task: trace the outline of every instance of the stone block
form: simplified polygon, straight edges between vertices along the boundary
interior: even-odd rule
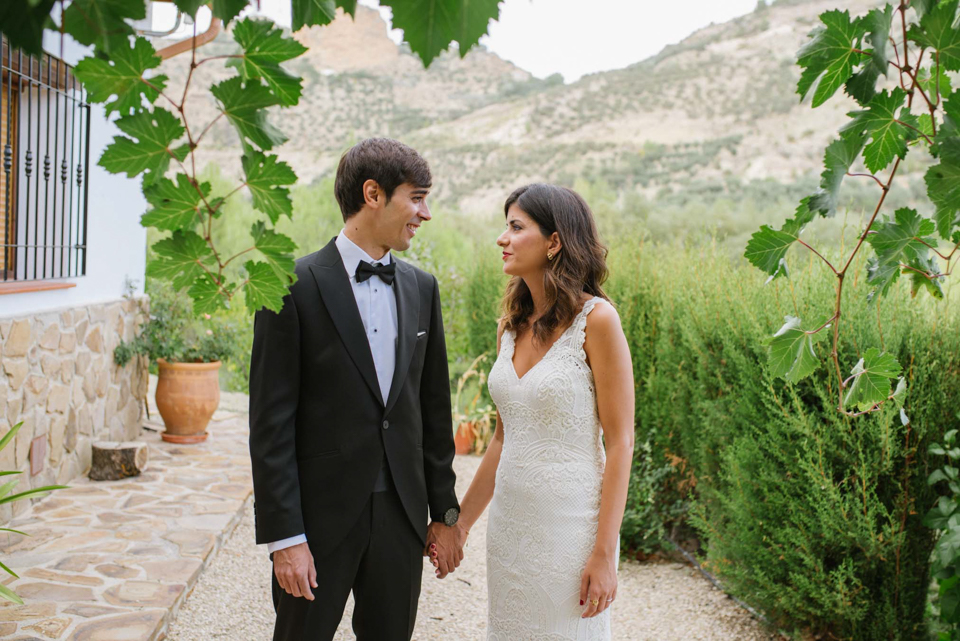
[[[79,476],[82,472],[79,463],[79,457],[75,455],[71,455],[66,458],[62,464],[57,475],[56,483],[62,485],[68,484],[71,481]]]
[[[64,453],[64,441],[67,423],[67,418],[64,416],[55,416],[51,421],[48,436],[50,448],[49,457],[51,465],[55,466],[59,465]]]
[[[54,384],[51,388],[47,398],[47,411],[55,413],[63,414],[67,411],[70,401],[70,395],[71,389],[67,385],[59,384]]]
[[[106,425],[106,418],[105,413],[106,403],[104,399],[97,399],[92,407],[93,427],[93,433],[96,434],[100,432]]]
[[[48,434],[49,432],[50,421],[51,417],[44,411],[42,407],[38,407],[34,409],[34,437]]]
[[[59,348],[60,353],[65,354],[73,353],[76,349],[77,343],[77,337],[75,331],[66,331],[61,333]]]
[[[152,609],[154,610],[144,610],[112,617],[99,617],[80,624],[76,627],[71,637],[72,641],[126,641],[132,639],[150,639],[157,638],[157,634],[163,626],[166,610]]]
[[[29,365],[26,359],[22,358],[4,358],[2,362],[4,371],[6,374],[11,389],[18,390],[21,386],[29,373]]]
[[[81,601],[95,601],[96,598],[91,588],[83,586],[72,586],[41,582],[21,583],[17,587],[18,595],[25,600],[62,602]],[[13,505],[16,505],[24,502],[18,502]]]
[[[60,315],[60,322],[63,327],[71,327],[74,323],[74,314],[73,310],[69,309],[61,312]]]
[[[71,403],[73,407],[78,408],[86,404],[86,397],[83,388],[83,378],[78,376],[73,378],[71,386]]]
[[[25,389],[23,397],[24,400],[23,413],[25,413],[37,406],[43,407],[46,400],[46,389],[38,395],[29,389]]]
[[[20,429],[15,438],[15,469],[22,469],[28,459],[31,441],[34,436],[34,421],[32,416],[26,416],[23,421],[23,425]]]
[[[12,326],[13,320],[0,320],[0,340],[5,340],[9,335]]]
[[[28,376],[26,383],[26,388],[31,392],[38,395],[43,393],[48,388],[48,380],[43,376],[35,374],[32,374]]]
[[[94,429],[93,417],[91,408],[88,406],[83,406],[78,412],[78,430],[81,435],[92,436]]]
[[[75,360],[72,356],[68,356],[68,357],[61,359],[61,377],[63,382],[67,383],[71,382],[75,374],[76,365]]]
[[[141,410],[141,405],[136,399],[130,399],[124,406],[120,413],[121,419],[125,426],[134,426],[139,428],[140,424]]]
[[[0,420],[4,420],[6,416],[7,412],[8,394],[8,387],[4,379],[0,376]]]
[[[85,351],[77,354],[76,361],[76,375],[85,375],[90,366],[92,357],[90,353]]]
[[[94,326],[87,334],[84,343],[92,352],[99,354],[104,351],[104,345],[101,330],[99,326]]]
[[[79,437],[77,445],[78,464],[81,471],[86,471],[90,467],[92,460],[92,447],[93,439],[86,437]]]
[[[75,331],[76,336],[76,340],[80,343],[84,343],[89,327],[89,322],[86,320],[81,320],[77,325]]]
[[[96,388],[97,376],[96,372],[91,367],[86,373],[83,378],[82,388],[86,399],[88,402],[92,402],[96,400],[97,396]]]
[[[16,395],[12,397],[8,397],[7,404],[7,412],[6,416],[10,426],[15,424],[21,419],[23,404],[22,396]]]
[[[106,394],[108,397],[108,405],[109,403],[109,398],[108,391],[110,380],[109,372],[105,370],[100,370],[97,375],[96,388],[96,392],[97,396],[103,398]],[[117,402],[114,399],[114,404]]]
[[[120,408],[118,407],[119,395],[119,389],[115,387],[110,387],[106,396],[106,409],[105,420],[109,423],[111,419],[115,416]]]
[[[6,357],[21,357],[26,356],[33,342],[33,334],[30,321],[26,319],[18,319],[13,322],[4,344],[4,348],[3,352]]]
[[[51,323],[45,327],[41,335],[39,342],[40,347],[46,350],[58,350],[60,343],[60,328],[58,323]]]
[[[48,354],[42,354],[40,360],[43,374],[50,378],[55,378],[59,376],[61,365],[61,360],[55,356]]]
[[[72,452],[76,446],[76,441],[79,430],[79,411],[76,407],[71,407],[68,412],[64,438],[64,446],[67,452]]]
[[[7,444],[0,452],[0,471],[9,471],[17,469],[15,455],[16,441]],[[0,420],[0,438],[6,435],[12,427],[11,425],[4,420]]]
[[[122,441],[126,440],[126,429],[119,416],[120,415],[114,415],[109,421],[108,426],[109,424],[108,439],[114,441]]]

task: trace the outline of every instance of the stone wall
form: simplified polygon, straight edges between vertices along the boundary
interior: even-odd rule
[[[24,317],[0,318],[0,438],[21,420],[23,425],[15,439],[0,452],[0,470],[22,470],[16,491],[52,484],[65,484],[90,468],[92,442],[102,440],[132,441],[140,435],[143,401],[147,394],[148,376],[144,359],[134,359],[123,368],[114,364],[112,352],[121,339],[133,340],[138,320],[138,299],[126,299],[81,307],[40,313]],[[31,476],[30,442],[42,436],[43,470]],[[27,500],[0,506],[0,524],[28,508]]]

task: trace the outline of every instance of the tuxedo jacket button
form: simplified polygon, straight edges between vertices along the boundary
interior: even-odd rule
[[[385,430],[389,428],[389,421],[385,420],[384,420],[382,424],[383,429],[385,429]]]

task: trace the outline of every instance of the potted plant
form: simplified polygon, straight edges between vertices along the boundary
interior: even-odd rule
[[[478,365],[487,359],[486,354],[481,354],[470,365],[464,373],[458,380],[457,389],[453,405],[454,423],[456,427],[454,435],[456,454],[466,454],[471,453],[482,454],[490,440],[495,426],[496,412],[490,404],[477,408],[483,394],[483,387],[486,381],[486,374]],[[477,378],[477,391],[462,410],[459,404],[465,387],[470,379]]]
[[[220,401],[219,372],[222,360],[235,357],[240,342],[237,326],[222,315],[194,314],[192,300],[163,281],[151,283],[149,310],[142,308],[146,321],[140,326],[141,334],[131,342],[121,342],[114,351],[114,362],[122,366],[135,356],[147,357],[156,364],[158,379],[155,400],[165,426],[163,440],[176,443],[198,443],[207,439],[206,428]]]

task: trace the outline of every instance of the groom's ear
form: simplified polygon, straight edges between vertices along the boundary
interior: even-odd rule
[[[365,205],[375,209],[379,208],[384,202],[384,194],[378,183],[375,180],[369,179],[363,183],[362,188],[363,196]]]

